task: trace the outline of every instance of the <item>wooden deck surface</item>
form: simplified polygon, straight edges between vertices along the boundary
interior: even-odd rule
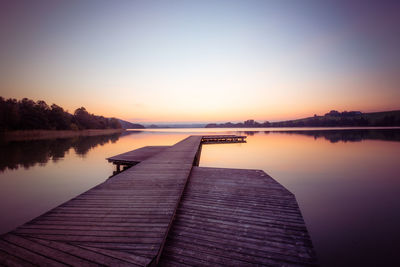
[[[103,183],[33,220],[2,236],[0,240],[0,263],[9,265],[23,261],[27,261],[32,264],[40,263],[53,265],[62,264],[79,266],[77,259],[83,259],[94,264],[92,257],[94,253],[100,253],[110,262],[114,260],[123,263],[142,266],[151,264],[156,261],[160,254],[176,209],[178,205],[192,167],[193,161],[201,142],[201,136],[191,136],[129,169],[109,179]]]
[[[146,146],[141,148],[124,153],[107,158],[108,162],[119,163],[138,163],[143,161],[161,152],[170,147],[171,146]]]
[[[260,171],[202,168],[192,167],[200,152],[202,136],[191,136],[172,146],[168,147],[147,147],[130,154],[132,160],[142,159],[140,163],[80,195],[6,234],[0,237],[0,265],[13,266],[29,266],[33,265],[48,266],[145,266],[157,264],[162,254],[161,264],[168,265],[182,264],[207,265],[224,264],[228,265],[245,264],[276,264],[299,265],[315,263],[309,238],[294,196],[280,185]],[[189,187],[185,187],[190,177]]]
[[[171,266],[187,265],[194,266],[210,266],[214,265],[235,266],[261,265],[266,266],[311,266],[316,265],[316,259],[308,233],[294,195],[262,171],[254,170],[229,169],[194,167],[180,204],[160,261],[160,265]]]
[[[247,136],[229,135],[205,135],[203,136],[202,137],[202,144],[213,144],[232,143],[243,143],[247,142],[244,140],[248,137]]]

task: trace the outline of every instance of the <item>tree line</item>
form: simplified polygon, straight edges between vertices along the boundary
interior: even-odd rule
[[[5,99],[0,96],[0,130],[4,131],[11,130],[72,130],[95,129],[117,129],[122,127],[117,118],[107,118],[91,114],[83,107],[76,109],[74,113],[70,114],[61,107],[55,104],[49,105],[44,101],[40,100],[36,102],[32,100],[25,98],[21,100],[11,99]]]
[[[323,116],[315,115],[312,117],[296,120],[283,121],[279,122],[271,122],[267,121],[262,123],[252,120],[248,120],[238,123],[232,123],[230,122],[218,124],[212,123],[205,126],[207,128],[249,128],[272,127],[353,127],[386,126],[384,127],[393,126],[400,126],[400,111],[379,112],[373,113],[363,113],[359,111],[340,112],[333,110]]]

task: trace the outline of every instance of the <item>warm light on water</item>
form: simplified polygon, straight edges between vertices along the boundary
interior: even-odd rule
[[[320,263],[324,266],[387,265],[396,261],[400,236],[398,228],[400,224],[400,163],[399,157],[400,145],[400,130],[350,130],[253,132],[241,129],[238,133],[234,130],[217,130],[218,134],[222,133],[247,135],[247,143],[239,144],[203,145],[200,166],[235,168],[262,169],[296,195],[300,207],[317,253]],[[0,231],[4,233],[83,192],[106,179],[112,174],[113,168],[104,158],[148,145],[172,145],[191,134],[212,133],[210,129],[173,129],[152,131],[134,131],[119,137],[93,137],[82,139],[52,141],[48,140],[5,143],[1,143],[0,178],[0,211],[2,215]],[[23,165],[31,167],[24,169]]]

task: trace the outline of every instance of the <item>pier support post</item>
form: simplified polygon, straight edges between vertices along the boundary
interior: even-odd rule
[[[193,166],[199,166],[200,159],[202,146],[200,143],[198,150],[196,154],[193,162]]]

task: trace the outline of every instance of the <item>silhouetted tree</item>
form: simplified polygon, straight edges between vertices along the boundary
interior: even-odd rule
[[[72,115],[64,111],[63,108],[55,104],[53,104],[49,113],[49,122],[52,127],[52,129],[61,130],[67,130],[71,129],[71,125]]]
[[[91,129],[96,129],[121,128],[120,122],[114,118],[109,119],[102,116],[98,116],[91,114],[83,107],[79,108],[71,115],[58,105],[54,104],[49,107],[46,102],[40,100],[36,102],[29,99],[25,98],[20,101],[13,99],[6,100],[2,97],[0,97],[0,130],[31,130],[35,129],[50,130],[68,130]]]

